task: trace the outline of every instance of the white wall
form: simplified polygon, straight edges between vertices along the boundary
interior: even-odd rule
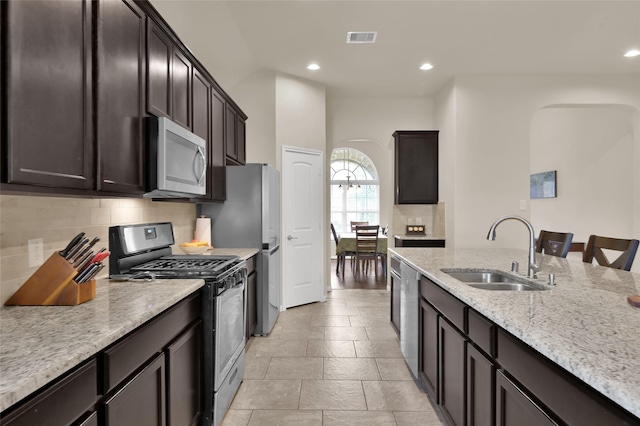
[[[380,223],[383,227],[388,223],[393,233],[394,188],[393,132],[397,130],[434,130],[434,104],[432,99],[424,98],[332,98],[327,101],[328,147],[327,153],[330,157],[331,150],[342,147],[349,147],[361,151],[372,160],[378,172],[380,181]],[[423,215],[432,218],[432,206],[420,206],[428,211]]]
[[[455,222],[455,232],[447,235],[447,243],[453,243],[457,247],[526,247],[526,229],[519,223],[507,222],[499,227],[497,240],[492,243],[485,239],[490,225],[499,217],[508,214],[517,214],[530,219],[529,198],[530,154],[529,149],[532,122],[538,111],[546,107],[556,105],[626,105],[632,109],[635,185],[629,188],[629,197],[634,199],[632,215],[634,219],[633,237],[640,238],[638,199],[639,195],[638,180],[640,137],[637,131],[640,106],[640,78],[636,76],[592,76],[544,77],[503,76],[499,77],[456,77],[455,82],[455,108],[450,108],[451,96],[439,96],[437,105],[439,122],[455,122],[455,153],[443,159],[440,169],[454,168],[453,206],[447,205],[447,216]],[[613,211],[627,216],[626,206],[614,206]],[[526,200],[527,208],[520,211],[520,200]],[[441,144],[447,144],[448,140],[441,136]],[[636,262],[634,270],[640,267],[640,262]],[[599,224],[608,220],[602,217]]]
[[[532,119],[530,153],[531,157],[531,173],[557,170],[557,198],[531,200],[531,218],[538,228],[562,232],[574,232],[574,241],[586,242],[591,234],[622,238],[628,238],[634,234],[634,199],[633,195],[634,165],[634,143],[630,111],[621,108],[605,107],[583,108],[562,107],[558,108],[546,108],[538,111]]]

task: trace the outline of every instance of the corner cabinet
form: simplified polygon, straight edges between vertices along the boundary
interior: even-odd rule
[[[397,131],[393,133],[395,150],[394,159],[394,181],[395,187],[394,204],[438,204],[438,131],[432,131]]]
[[[229,101],[226,106],[225,126],[226,130],[226,135],[225,139],[226,143],[226,154],[227,164],[234,165],[244,165],[246,162],[246,140],[245,131],[246,133],[245,122],[247,117],[232,104]]]

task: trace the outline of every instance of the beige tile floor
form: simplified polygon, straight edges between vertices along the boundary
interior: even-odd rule
[[[438,426],[442,424],[427,397],[413,381],[400,352],[398,339],[389,322],[389,293],[385,290],[334,290],[328,294],[328,300],[282,311],[269,337],[253,337],[248,341],[244,380],[223,422],[223,426],[360,426]]]

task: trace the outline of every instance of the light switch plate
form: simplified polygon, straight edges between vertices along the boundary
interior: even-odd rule
[[[43,238],[34,239],[28,240],[28,264],[29,268],[37,267],[44,263],[43,252]]]
[[[523,211],[527,210],[527,200],[520,200],[520,210]]]

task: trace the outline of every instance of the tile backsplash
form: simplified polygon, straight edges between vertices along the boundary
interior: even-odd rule
[[[443,201],[435,205],[428,205],[424,204],[416,205],[399,204],[393,206],[393,227],[391,235],[405,235],[407,226],[411,220],[414,225],[420,223],[425,226],[425,231],[428,236],[432,236],[445,237],[445,226],[444,219],[445,205]]]
[[[43,238],[44,260],[48,259],[54,252],[63,249],[72,237],[83,230],[90,237],[98,236],[100,240],[95,247],[108,247],[108,227],[114,225],[167,221],[172,222],[176,243],[192,240],[195,226],[196,210],[195,204],[175,202],[156,202],[146,199],[98,199],[47,197],[23,195],[10,195],[2,194],[0,198],[0,309],[4,303],[38,268],[28,268],[28,239]],[[104,268],[104,274],[109,273]]]

